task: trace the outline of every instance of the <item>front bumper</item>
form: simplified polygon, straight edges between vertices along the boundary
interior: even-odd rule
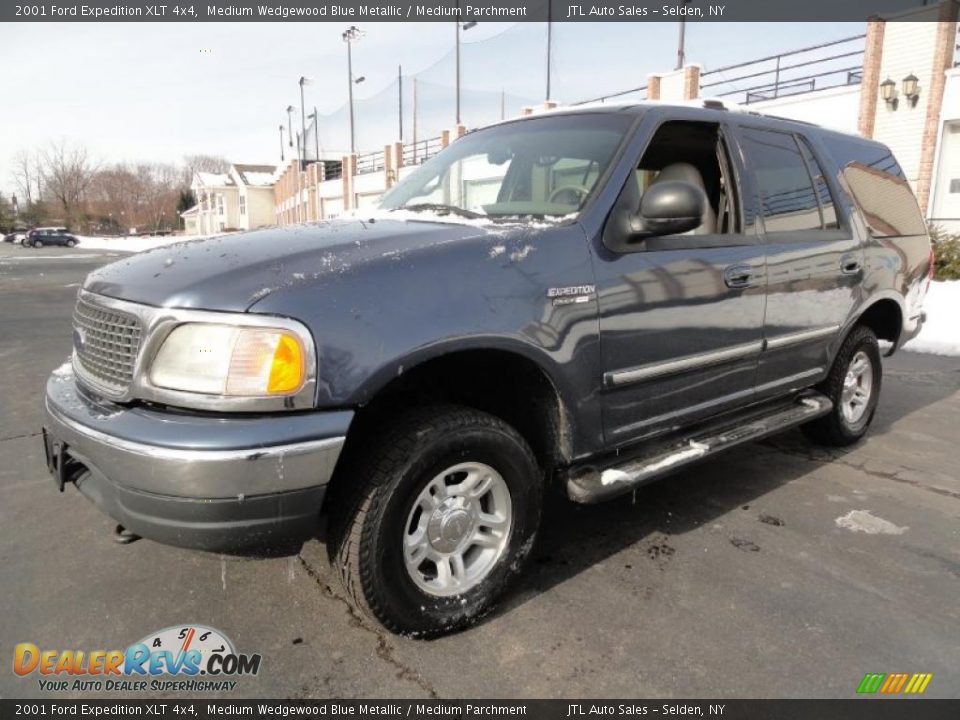
[[[332,476],[353,415],[351,411],[235,416],[184,413],[109,403],[84,392],[67,366],[54,373],[47,383],[44,412],[44,441],[50,469],[62,481],[68,474],[81,492],[104,512],[135,534],[169,544],[213,550],[231,550],[265,546],[275,542],[302,539],[315,531],[326,488]]]

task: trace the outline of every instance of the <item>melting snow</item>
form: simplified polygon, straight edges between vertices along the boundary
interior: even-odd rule
[[[853,532],[863,532],[869,534],[884,534],[899,535],[904,533],[909,527],[900,527],[884,519],[874,516],[868,510],[851,510],[846,515],[836,518],[835,523],[838,527],[847,529]]]

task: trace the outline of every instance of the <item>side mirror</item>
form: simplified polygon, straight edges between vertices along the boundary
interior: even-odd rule
[[[644,194],[640,203],[640,212],[631,219],[631,241],[638,241],[646,237],[682,233],[700,227],[707,204],[707,199],[703,190],[693,184],[682,181],[663,181],[652,185]]]

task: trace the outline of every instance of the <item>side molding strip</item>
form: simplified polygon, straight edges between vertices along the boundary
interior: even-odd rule
[[[812,341],[832,335],[838,332],[840,327],[839,325],[831,325],[829,326],[780,335],[770,338],[766,342],[766,349],[772,350]]]
[[[608,372],[605,376],[606,385],[618,386],[721,363],[750,356],[761,352],[763,345],[763,341],[756,341],[711,352],[688,356],[674,360],[658,363],[654,363],[630,369]]]

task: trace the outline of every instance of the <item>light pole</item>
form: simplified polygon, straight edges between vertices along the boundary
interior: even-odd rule
[[[292,148],[294,145],[293,141],[292,120],[292,113],[295,109],[293,105],[289,105],[286,110],[288,117],[288,132],[289,146]]]
[[[456,85],[456,122],[458,126],[461,122],[461,83],[460,36],[461,29],[466,31],[476,26],[477,22],[468,22],[462,23],[458,21],[454,24],[456,28],[455,47]]]
[[[315,160],[320,162],[319,141],[319,118],[316,106],[314,106],[312,114],[307,115],[307,119],[311,119],[314,125],[315,134]]]
[[[681,19],[679,23],[679,32],[677,58],[677,62],[676,69],[681,69],[685,62],[685,20]],[[688,5],[693,0],[682,0],[680,5],[684,6]]]
[[[285,160],[283,134],[284,127],[282,123],[280,123],[279,128],[280,143],[281,153],[281,162],[282,164]]]
[[[313,82],[308,78],[302,75],[298,81],[300,89],[301,107],[301,136],[303,139],[301,143],[301,152],[300,157],[301,165],[305,160],[306,145],[305,134],[305,115],[304,92],[304,86]]]
[[[355,128],[354,111],[353,88],[354,84],[363,81],[363,77],[355,81],[353,77],[352,66],[352,43],[357,41],[365,35],[365,31],[354,25],[352,25],[345,30],[342,34],[342,39],[347,44],[348,64],[348,86],[349,108],[350,134],[350,146],[351,154],[355,153]]]
[[[548,11],[547,28],[546,63],[546,95],[545,100],[549,101],[551,98],[551,65],[552,43],[552,0],[548,0],[547,13]]]

